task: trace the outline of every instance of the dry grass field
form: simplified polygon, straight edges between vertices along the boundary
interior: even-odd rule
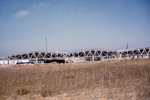
[[[31,66],[0,68],[0,100],[57,100],[150,100],[150,59],[138,59],[136,60],[127,60],[115,61],[111,61],[99,62],[101,61],[93,62],[72,63],[64,64],[44,64]]]

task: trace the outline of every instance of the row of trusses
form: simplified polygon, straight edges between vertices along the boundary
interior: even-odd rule
[[[117,57],[117,51],[113,51],[99,50],[93,49],[91,50],[87,50],[83,51],[73,52],[67,53],[67,57],[72,58],[86,58],[86,60],[98,60],[103,59],[112,58],[112,59]]]
[[[142,55],[146,56],[145,55],[149,56],[150,54],[150,48],[141,48],[139,49],[133,49],[121,50],[115,51],[101,50],[97,50],[95,49],[82,51],[74,52],[67,52],[69,53],[61,52],[42,52],[38,51],[25,53],[17,54],[7,56],[6,55],[4,59],[12,60],[21,59],[32,59],[30,60],[37,59],[50,60],[57,59],[74,58],[83,58],[100,59],[98,60],[103,59],[110,59],[108,58],[114,59],[122,57],[129,57],[137,55]]]
[[[55,58],[59,59],[60,58],[61,59],[65,57],[67,55],[65,53],[61,53],[51,52],[46,52],[34,51],[36,52],[31,52],[19,54],[10,55],[4,58],[6,58],[11,60],[22,59],[46,59],[51,60]]]
[[[118,50],[118,55],[120,55],[120,57],[124,58],[128,58],[136,56],[149,56],[150,54],[150,48],[140,48],[138,49],[132,49],[122,50]]]

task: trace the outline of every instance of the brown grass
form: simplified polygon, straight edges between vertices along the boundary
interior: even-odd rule
[[[47,64],[31,66],[24,67],[6,68],[0,68],[0,100],[7,99],[44,99],[68,99],[70,100],[75,99],[79,100],[84,99],[95,99],[95,100],[99,99],[103,100],[112,99],[120,99],[137,100],[150,99],[150,60],[146,59],[136,60],[113,61],[105,62],[96,62],[76,63],[64,64],[58,65],[60,64],[53,65]]]

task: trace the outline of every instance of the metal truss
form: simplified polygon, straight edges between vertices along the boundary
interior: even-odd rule
[[[134,57],[132,58],[136,57],[138,58],[139,57],[143,57],[141,58],[146,57],[148,57],[149,59],[150,53],[150,48],[141,48],[137,49],[132,49],[122,50],[118,50],[118,54],[120,57],[118,58],[129,58]]]
[[[93,50],[87,50],[83,51],[73,52],[67,53],[67,58],[85,58],[85,60],[98,60],[111,58],[112,59],[117,57],[117,51],[113,51],[99,50],[91,49]]]
[[[25,59],[38,60],[36,59],[41,60],[48,60],[57,59],[61,59],[65,58],[66,53],[65,55],[65,53],[60,53],[50,52],[46,52],[34,51],[36,52],[31,52],[19,54],[10,55],[5,57],[5,59],[14,60]]]
[[[16,54],[7,56],[5,56],[5,59],[13,60],[22,59],[30,59],[34,60],[38,59],[49,60],[57,59],[72,58],[82,58],[84,57],[88,58],[92,57],[101,59],[108,58],[115,58],[117,56],[117,52],[115,51],[98,50],[86,50],[84,51],[73,52],[65,53],[49,52],[39,52],[39,51],[24,53],[20,54]]]
[[[41,51],[29,52],[25,53],[17,54],[6,56],[5,55],[4,60],[19,60],[23,59],[38,60],[65,60],[67,58],[76,58],[83,59],[84,57],[84,60],[90,60],[88,61],[92,60],[95,61],[93,60],[109,59],[127,58],[129,58],[137,56],[137,58],[140,56],[144,56],[149,57],[150,55],[150,48],[140,48],[138,49],[130,49],[114,51],[102,50],[97,50],[95,49],[82,51],[74,52],[67,52],[69,53],[61,52],[39,52]]]

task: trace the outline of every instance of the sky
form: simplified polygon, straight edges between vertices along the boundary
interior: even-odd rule
[[[0,0],[0,56],[22,53],[30,52],[35,51],[46,51],[45,38],[47,38],[47,52],[54,52],[56,51],[61,52],[65,52],[85,50],[89,49],[110,50],[121,50],[126,48],[127,43],[129,43],[128,49],[137,48],[150,47],[150,0]]]

